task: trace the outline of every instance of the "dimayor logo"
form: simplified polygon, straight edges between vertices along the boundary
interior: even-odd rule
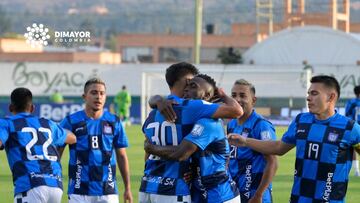
[[[86,42],[90,42],[90,32],[88,31],[55,31],[55,42],[68,43]]]
[[[48,45],[48,40],[50,39],[50,35],[48,34],[49,30],[48,28],[44,27],[44,25],[42,24],[37,25],[36,23],[33,23],[31,27],[30,26],[26,28],[27,32],[24,35],[26,39],[26,42],[32,46],[32,47],[36,46],[40,46],[44,45],[44,46]]]
[[[27,27],[26,29],[27,31],[24,35],[26,39],[26,42],[32,46],[32,47],[39,46],[46,46],[50,43],[50,38],[54,39],[51,42],[63,45],[71,45],[75,43],[83,43],[90,42],[90,31],[62,31],[54,30],[54,36],[50,36],[49,32],[49,28],[46,27],[42,24],[33,23],[32,26]]]

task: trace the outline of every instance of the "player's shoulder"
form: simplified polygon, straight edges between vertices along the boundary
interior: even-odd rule
[[[268,126],[273,126],[273,124],[263,116],[260,114],[259,114],[255,111],[254,111],[251,116],[251,120],[254,128],[255,127],[256,127],[260,125],[263,126],[263,125]]]
[[[154,110],[151,110],[149,114],[145,120],[145,123],[149,123],[154,122],[157,114],[161,112],[157,111],[157,109],[152,109]]]
[[[32,118],[37,118],[41,124],[46,124],[47,123],[49,125],[55,125],[57,124],[53,121],[49,119],[42,117],[34,117]]]
[[[352,119],[343,115],[342,115],[338,113],[336,113],[331,120],[331,126],[335,126],[339,127],[344,126],[341,128],[344,128],[350,130],[351,130],[356,122]]]
[[[200,126],[204,128],[208,132],[217,132],[218,129],[221,129],[223,132],[223,124],[221,119],[205,118],[200,118],[195,124],[194,129],[196,125],[197,126]]]
[[[86,115],[84,111],[85,110],[81,110],[76,112],[75,112],[66,116],[65,119],[67,119],[72,122],[76,122],[80,120],[83,120],[84,119]]]
[[[307,112],[302,112],[304,113],[299,113],[294,119],[293,121],[296,123],[313,123],[315,121],[314,116],[314,114]]]
[[[197,123],[206,124],[204,125],[209,124],[216,124],[220,122],[220,119],[208,118],[203,118],[199,119],[196,123]]]
[[[11,120],[10,119],[9,117],[2,117],[4,118],[0,118],[0,124],[2,125],[5,124],[9,124],[7,123]]]
[[[119,122],[120,120],[120,118],[116,115],[108,111],[104,111],[103,114],[102,118],[104,118],[102,119],[110,122]]]
[[[356,102],[358,100],[356,98],[352,98],[352,99],[347,100],[346,104],[351,104]]]
[[[182,106],[197,106],[208,105],[212,105],[215,104],[204,100],[196,99],[184,99],[182,102]]]

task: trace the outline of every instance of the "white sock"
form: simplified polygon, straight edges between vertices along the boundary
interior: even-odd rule
[[[352,163],[352,165],[356,172],[359,172],[359,161],[357,160],[353,160]]]

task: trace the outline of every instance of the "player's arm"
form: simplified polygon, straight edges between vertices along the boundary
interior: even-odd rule
[[[224,103],[225,104],[220,105],[219,107],[212,116],[212,118],[237,118],[242,116],[243,114],[243,110],[239,103],[236,100],[229,96],[225,94],[225,93],[222,89],[218,89],[217,92],[218,92],[218,96],[221,98]]]
[[[253,149],[254,150],[266,155],[283,155],[293,148],[295,147],[296,141],[296,133],[297,125],[295,120],[293,121],[292,121],[288,128],[287,132],[285,132],[283,136],[281,142],[280,140],[274,141],[266,140],[268,141],[259,140],[251,138],[246,138],[239,135],[240,134],[232,133],[228,134],[228,139],[230,144],[233,145],[238,146],[249,147]]]
[[[350,134],[352,146],[356,152],[360,155],[360,126],[359,124],[355,122],[352,129]]]
[[[249,203],[257,202],[261,202],[264,193],[272,181],[278,167],[278,163],[277,156],[275,155],[263,155],[264,159],[265,159],[266,163],[265,167],[263,171],[263,174],[258,187],[255,193],[251,199],[250,199]],[[255,131],[257,139],[265,141],[272,140],[276,140],[276,137],[275,130],[271,123],[263,121],[257,125],[258,128],[253,127],[257,130],[259,131]]]
[[[6,121],[5,121],[2,119],[0,119],[0,150],[3,150],[5,148],[5,144],[7,141],[9,137],[8,125],[7,125]]]
[[[62,158],[63,152],[65,148],[66,147],[57,147],[57,150],[59,154],[60,160]]]
[[[254,150],[266,155],[283,155],[293,148],[296,146],[292,144],[288,144],[284,142],[279,140],[277,141],[264,141],[251,138],[246,138],[234,133],[230,133],[228,136],[229,143],[232,145],[240,147],[249,147],[253,149]]]
[[[150,155],[149,153],[145,152],[144,157],[144,161],[148,160],[148,159]]]
[[[249,202],[253,202],[251,201],[258,202],[262,202],[258,200],[262,200],[262,197],[265,191],[268,187],[276,173],[278,166],[278,161],[276,156],[274,155],[264,155],[265,161],[266,159],[266,164],[265,168],[263,172],[263,175],[257,190],[256,191],[254,195]]]
[[[67,130],[66,131],[67,135],[65,139],[65,144],[75,144],[76,142],[76,137],[71,131]],[[60,160],[61,158],[66,145],[62,145],[64,146],[57,147],[57,149],[59,154]]]
[[[76,143],[77,140],[75,134],[74,135],[71,131],[67,130],[66,131],[67,135],[66,136],[65,143],[68,144],[72,144]]]
[[[354,146],[355,151],[360,155],[360,142],[359,144]]]
[[[145,161],[148,160],[148,159],[150,155],[150,154],[145,151],[144,158]],[[144,148],[145,148],[146,141],[147,142],[149,142],[146,136],[145,135]]]
[[[124,198],[125,202],[133,202],[133,197],[131,191],[130,176],[128,159],[127,155],[126,150],[125,148],[117,148],[116,150],[116,154],[117,164],[119,168],[121,176],[122,176],[123,182],[125,188],[124,193]]]
[[[147,153],[162,157],[163,158],[171,160],[182,161],[186,160],[198,149],[197,145],[193,144],[193,143],[183,139],[179,146],[164,146],[154,145],[148,141],[145,141],[144,148]]]
[[[159,95],[155,95],[150,98],[148,102],[150,107],[154,109],[157,109],[164,117],[168,122],[175,122],[177,116],[176,115],[175,111],[174,111],[172,106],[173,104],[177,104],[178,103],[172,100],[168,100]]]

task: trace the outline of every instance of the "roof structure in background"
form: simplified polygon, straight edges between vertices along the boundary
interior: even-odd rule
[[[357,34],[347,33],[326,27],[316,26],[306,26],[302,27],[289,28],[276,33],[265,40],[255,45],[244,53],[244,63],[249,64],[253,63],[257,65],[299,65],[304,63],[304,61],[311,65],[355,65],[359,63],[360,59],[360,36]]]

